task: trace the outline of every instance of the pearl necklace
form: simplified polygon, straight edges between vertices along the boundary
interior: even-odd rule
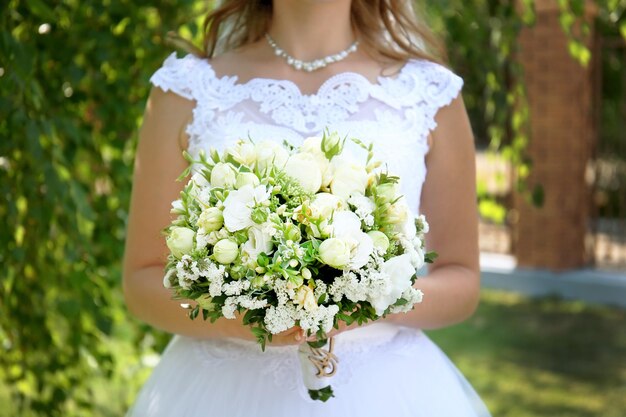
[[[332,63],[342,61],[351,53],[355,52],[358,47],[359,43],[357,40],[346,49],[338,53],[329,55],[325,57],[311,61],[304,61],[294,58],[281,48],[277,44],[271,36],[267,32],[265,36],[268,43],[274,51],[275,55],[284,58],[287,64],[297,70],[303,70],[307,72],[311,72],[325,67]]]

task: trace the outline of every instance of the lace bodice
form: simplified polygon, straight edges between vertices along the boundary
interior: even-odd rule
[[[187,128],[190,153],[195,154],[202,149],[216,148],[220,150],[240,138],[250,137],[257,141],[268,139],[281,142],[285,140],[298,146],[305,138],[321,134],[326,128],[374,145],[377,158],[387,164],[390,171],[402,178],[401,189],[412,209],[418,213],[422,185],[426,177],[425,155],[428,151],[428,135],[436,127],[435,116],[440,108],[447,105],[458,95],[463,83],[461,79],[443,66],[424,60],[409,60],[395,77],[379,77],[377,82],[373,83],[358,73],[348,72],[332,76],[313,94],[303,94],[295,83],[287,80],[256,78],[240,84],[236,76],[218,77],[208,61],[191,55],[179,59],[173,53],[152,77],[151,82],[165,91],[171,91],[196,103],[192,120]],[[358,157],[362,150],[350,142],[347,149]]]

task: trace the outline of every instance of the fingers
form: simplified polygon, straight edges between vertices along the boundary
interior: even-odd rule
[[[273,335],[272,340],[269,344],[273,346],[277,346],[298,345],[302,343],[305,339],[304,331],[297,326],[293,328],[279,334]]]

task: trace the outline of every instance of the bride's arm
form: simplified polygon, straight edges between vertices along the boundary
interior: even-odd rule
[[[423,302],[416,305],[414,310],[406,314],[388,315],[388,320],[413,327],[426,329],[447,326],[461,321],[472,315],[478,303],[480,282],[478,236],[478,217],[476,201],[475,158],[473,136],[462,98],[457,98],[451,105],[441,109],[436,118],[438,126],[432,135],[431,149],[427,157],[427,176],[421,196],[421,212],[425,215],[430,227],[426,242],[428,250],[435,250],[439,255],[426,277],[417,280],[416,286],[424,292]]]
[[[169,332],[199,338],[209,338],[232,337],[253,339],[250,330],[244,327],[239,320],[220,319],[214,325],[200,319],[190,320],[180,305],[181,301],[172,300],[172,292],[163,287],[164,266],[168,251],[160,231],[171,222],[170,211],[172,201],[178,198],[184,184],[175,180],[188,165],[182,156],[182,149],[186,148],[185,128],[192,115],[194,103],[177,95],[154,88],[148,101],[140,134],[135,164],[123,270],[123,285],[126,302],[129,309],[136,317],[159,329]],[[273,337],[273,344],[294,343],[298,329],[294,329]]]

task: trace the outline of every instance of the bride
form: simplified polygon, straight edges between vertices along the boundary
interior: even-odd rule
[[[489,415],[481,401],[455,367],[421,330],[448,326],[470,317],[478,303],[479,283],[473,137],[460,92],[463,81],[440,63],[436,39],[415,17],[411,0],[222,0],[207,18],[204,52],[183,57],[170,56],[152,78],[153,88],[147,105],[136,158],[124,269],[124,292],[130,312],[156,328],[175,334],[160,362],[138,396],[129,416],[205,417],[360,416],[464,417]],[[250,331],[238,321],[221,319],[213,324],[190,319],[162,282],[167,249],[160,231],[170,222],[170,203],[178,197],[184,183],[175,180],[186,167],[182,150],[195,154],[213,147],[221,150],[240,138],[283,140],[299,145],[308,136],[320,135],[325,128],[371,143],[390,170],[405,179],[400,188],[415,212],[423,213],[431,224],[426,245],[441,255],[417,286],[424,292],[424,301],[408,314],[392,315],[372,325],[335,330],[335,351],[341,362],[334,387],[336,396],[325,403],[312,402],[302,387],[297,348],[306,339],[297,326],[275,337],[265,353],[260,351]]]

